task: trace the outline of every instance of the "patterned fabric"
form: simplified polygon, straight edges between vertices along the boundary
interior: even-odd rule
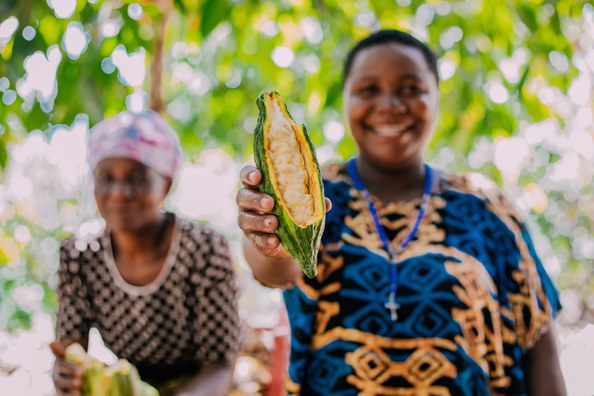
[[[130,285],[120,276],[114,263],[107,233],[86,238],[72,237],[61,243],[58,296],[59,302],[56,331],[56,338],[86,338],[91,327],[98,329],[105,343],[118,357],[127,359],[138,367],[142,378],[157,385],[163,381],[196,372],[201,366],[234,358],[239,348],[239,322],[236,303],[237,289],[227,241],[224,237],[207,228],[176,218],[176,228],[168,257],[160,274],[151,284],[141,287]]]
[[[528,233],[518,215],[491,181],[479,175],[459,176],[441,174],[439,185],[433,189],[427,213],[416,237],[400,257],[397,302],[400,306],[396,323],[390,320],[389,311],[384,307],[389,291],[389,260],[376,233],[365,202],[348,177],[343,166],[333,165],[325,169],[325,193],[334,203],[328,215],[320,253],[319,274],[314,280],[304,277],[284,294],[292,329],[292,345],[289,390],[292,395],[504,395],[525,395],[523,368],[524,351],[536,342],[560,307],[557,292],[536,255]],[[373,197],[383,224],[393,245],[399,244],[416,216],[420,201],[384,203]]]
[[[141,113],[123,112],[111,118],[101,121],[91,129],[88,145],[87,156],[93,170],[101,160],[110,157],[121,157],[133,159],[140,162],[162,174],[173,179],[180,163],[181,157],[181,148],[176,134],[160,115],[151,111],[146,111]]]

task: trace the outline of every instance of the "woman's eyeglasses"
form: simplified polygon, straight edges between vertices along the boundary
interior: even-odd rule
[[[132,194],[132,195],[150,191],[157,182],[156,180],[148,175],[141,176],[123,179],[117,179],[109,177],[101,177],[103,176],[96,177],[94,181],[95,191],[104,194],[112,194],[118,192],[125,194]]]

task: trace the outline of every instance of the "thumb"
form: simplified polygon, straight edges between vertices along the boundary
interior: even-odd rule
[[[332,207],[332,203],[330,199],[326,197],[325,198],[325,208],[326,212],[328,212],[330,211]]]
[[[52,352],[55,356],[59,358],[64,359],[65,355],[65,350],[67,346],[67,344],[63,341],[58,340],[51,342],[49,346]]]

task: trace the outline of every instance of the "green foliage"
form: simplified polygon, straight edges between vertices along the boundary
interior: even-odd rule
[[[442,83],[444,117],[437,130],[436,143],[453,139],[456,149],[467,153],[475,136],[498,130],[511,135],[517,130],[519,120],[537,121],[551,115],[526,87],[537,78],[543,78],[564,91],[575,73],[572,69],[562,73],[554,69],[548,60],[551,50],[570,58],[573,45],[563,36],[562,25],[579,16],[582,7],[575,1],[544,2],[541,7],[534,7],[533,1],[495,2],[415,2],[403,7],[388,1],[350,2],[319,1],[307,2],[188,0],[175,0],[176,11],[170,19],[165,40],[164,93],[169,115],[192,156],[205,146],[225,145],[237,159],[251,155],[245,132],[252,133],[256,111],[253,100],[262,90],[275,89],[288,98],[290,107],[301,106],[300,116],[306,119],[315,141],[323,142],[322,127],[341,107],[340,84],[342,61],[349,47],[359,38],[378,27],[397,27],[409,29],[426,39],[443,59],[453,62],[456,73]],[[18,29],[3,49],[3,58],[8,61],[0,65],[0,74],[9,78],[11,90],[25,73],[23,61],[37,50],[45,52],[53,45],[59,45],[62,58],[56,73],[57,93],[45,106],[18,96],[16,101],[0,110],[0,123],[8,134],[21,138],[26,132],[37,129],[44,130],[54,124],[70,124],[78,113],[88,113],[91,125],[103,117],[126,108],[126,97],[136,89],[122,84],[117,72],[105,73],[101,65],[119,43],[130,52],[145,48],[149,62],[154,49],[156,21],[162,16],[156,4],[144,3],[144,15],[137,21],[128,15],[129,2],[99,1],[95,4],[80,2],[73,16],[65,19],[56,18],[45,0],[29,2],[16,2],[4,15],[15,15],[20,21]],[[75,60],[69,58],[61,42],[68,23],[78,20],[90,37],[89,47]],[[499,62],[519,51],[528,52],[520,81],[509,81],[503,76]],[[485,86],[490,81],[499,82],[508,90],[510,99],[500,106],[491,102],[485,94]],[[295,59],[289,67],[279,67],[270,56],[279,45],[293,50]],[[122,26],[113,37],[101,33],[107,21],[116,21]],[[21,33],[26,26],[35,26],[38,32],[30,42]],[[185,50],[172,52],[174,43],[183,43]],[[174,71],[181,67],[191,74],[178,76]],[[18,121],[12,126],[6,122],[12,116]],[[147,92],[150,79],[146,77],[143,89]]]

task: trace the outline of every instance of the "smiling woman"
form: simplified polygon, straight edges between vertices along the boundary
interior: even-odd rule
[[[113,118],[100,122],[91,130],[88,147],[88,159],[93,172],[95,198],[99,211],[105,222],[105,228],[93,235],[82,237],[74,236],[63,241],[61,246],[58,291],[59,305],[56,328],[56,341],[51,345],[56,357],[54,381],[58,394],[75,394],[81,390],[81,373],[64,361],[64,349],[72,343],[77,342],[87,347],[90,327],[96,327],[104,342],[119,358],[126,359],[137,367],[142,379],[158,388],[162,396],[188,392],[193,395],[225,395],[231,384],[232,371],[239,345],[239,329],[237,307],[237,288],[226,239],[209,228],[192,223],[160,209],[177,173],[181,157],[181,151],[176,134],[159,115],[153,112],[136,113],[124,112]]]
[[[554,341],[553,320],[560,307],[557,292],[539,259],[521,217],[490,180],[476,175],[458,175],[435,169],[424,161],[425,147],[434,129],[438,113],[438,81],[436,57],[427,46],[405,32],[384,29],[360,41],[348,54],[344,69],[343,98],[347,121],[358,148],[358,155],[345,163],[326,166],[323,188],[333,207],[327,214],[317,265],[318,275],[311,279],[303,276],[274,233],[278,223],[270,213],[276,202],[259,188],[262,172],[248,165],[240,175],[244,187],[238,192],[239,224],[245,234],[244,252],[256,278],[266,285],[282,285],[292,330],[289,392],[293,395],[393,394],[406,395],[429,394],[474,395],[565,395]]]
[[[416,168],[417,173],[421,171],[420,163],[422,154],[433,129],[437,117],[438,97],[435,69],[425,59],[422,52],[415,48],[392,43],[364,48],[349,65],[344,83],[344,105],[351,131],[359,149],[359,166],[364,167],[373,166],[389,172],[407,167]]]

